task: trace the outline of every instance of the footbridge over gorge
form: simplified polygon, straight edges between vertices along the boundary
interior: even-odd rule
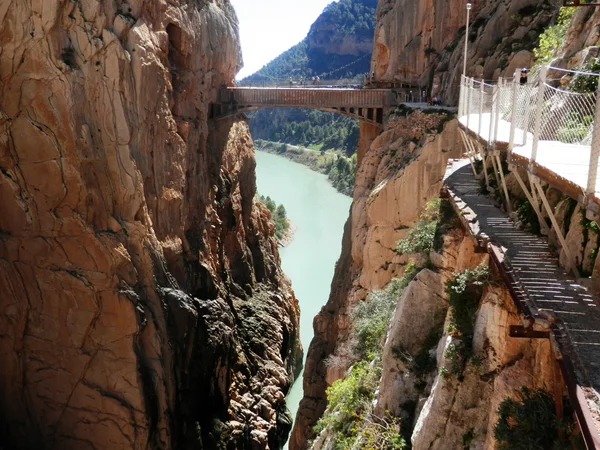
[[[211,108],[211,118],[218,119],[232,116],[239,113],[263,108],[290,107],[317,109],[341,114],[382,127],[386,111],[400,103],[398,99],[400,92],[392,89],[378,89],[322,86],[324,87],[291,87],[287,88],[275,87],[225,87],[220,90],[218,100]]]

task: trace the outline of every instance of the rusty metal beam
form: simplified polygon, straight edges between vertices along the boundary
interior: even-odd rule
[[[550,330],[546,331],[535,330],[532,328],[527,328],[523,326],[519,325],[509,325],[509,336],[515,338],[538,339],[549,339]]]

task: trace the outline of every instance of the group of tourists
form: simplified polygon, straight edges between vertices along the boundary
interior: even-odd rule
[[[440,96],[436,95],[437,96],[430,97],[428,100],[428,104],[434,106],[442,106],[442,100]]]
[[[313,76],[311,79],[313,85],[320,85],[320,81],[321,81],[319,76]],[[301,86],[303,86],[307,83],[305,83],[305,78],[301,76],[299,82]],[[293,78],[291,75],[289,78],[289,86],[292,87],[294,83]]]

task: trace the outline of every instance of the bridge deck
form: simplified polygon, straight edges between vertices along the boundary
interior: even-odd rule
[[[323,88],[271,88],[238,87],[223,89],[221,102],[234,102],[241,105],[297,106],[314,107],[379,108],[392,106],[397,104],[396,97],[392,90],[384,89]]]
[[[478,181],[473,175],[467,161],[463,160],[451,167],[446,176],[445,183],[450,192],[452,201],[465,217],[472,234],[485,242],[492,242],[505,259],[504,263],[512,281],[508,287],[520,297],[522,305],[516,305],[535,317],[541,311],[551,312],[558,320],[554,330],[562,356],[572,362],[572,367],[563,369],[563,376],[572,389],[570,393],[572,402],[577,402],[586,410],[580,411],[579,420],[587,422],[581,428],[588,426],[589,434],[586,440],[593,443],[591,448],[599,448],[600,442],[600,309],[595,298],[571,276],[558,266],[556,255],[551,252],[545,238],[516,229],[510,220],[489,197],[480,195]]]

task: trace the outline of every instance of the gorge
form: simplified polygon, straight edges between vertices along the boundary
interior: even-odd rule
[[[284,400],[307,352],[302,382],[304,391],[289,443],[290,450],[382,448],[501,450],[514,438],[514,411],[532,398],[544,405],[541,426],[565,448],[583,448],[568,402],[561,408],[567,382],[556,369],[557,351],[551,339],[512,339],[506,330],[523,323],[508,284],[469,229],[467,216],[443,186],[444,175],[465,153],[458,119],[441,111],[389,108],[382,128],[361,122],[353,196],[340,250],[335,237],[317,235],[306,209],[295,219],[292,207],[262,186],[260,160],[277,156],[256,154],[244,114],[216,121],[209,117],[222,86],[230,86],[241,65],[237,18],[229,0],[25,0],[0,2],[0,428],[0,449],[279,449],[286,443],[293,422]],[[572,11],[559,31],[552,28],[560,12],[559,0],[473,0],[470,33],[465,37],[463,0],[380,0],[377,5],[371,64],[377,83],[408,83],[457,103],[464,40],[468,38],[467,75],[493,80],[534,64],[539,37],[554,29],[560,46],[543,56],[563,70],[591,67],[598,62],[600,10],[584,6]],[[318,270],[319,279],[294,288],[300,298],[313,296],[308,289],[328,283],[334,269],[329,298],[314,319],[315,338],[306,346],[313,312],[303,311],[283,271],[269,211],[256,198],[258,192],[284,204],[302,232],[327,248],[324,264],[341,254],[334,268],[319,270],[317,250],[307,246],[296,270]],[[590,275],[577,281],[592,288],[600,273],[597,227],[582,205],[546,183],[540,189],[558,219],[547,227],[551,245],[560,250],[556,236],[565,233],[567,246]],[[532,213],[514,171],[506,176],[516,210]],[[336,229],[348,210],[348,199],[339,195],[331,226]],[[320,195],[298,182],[284,186],[293,193]],[[284,170],[273,161],[274,183],[286,184]],[[529,230],[531,224],[517,214],[514,221]],[[566,262],[565,246],[555,259]],[[295,280],[284,259],[283,268]]]

